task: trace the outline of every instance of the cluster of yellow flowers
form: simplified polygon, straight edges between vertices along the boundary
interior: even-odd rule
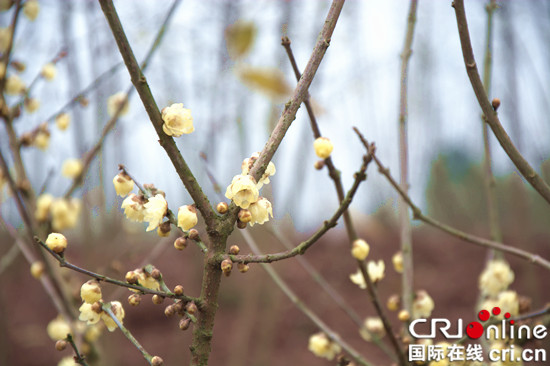
[[[61,231],[67,229],[75,227],[78,221],[81,209],[81,201],[76,198],[64,199],[66,198],[56,198],[52,195],[48,193],[44,193],[37,198],[35,215],[36,221],[43,222],[51,218],[52,222],[52,228],[57,231]]]
[[[341,348],[339,344],[333,341],[324,333],[320,332],[310,336],[309,340],[308,349],[314,354],[319,357],[324,358],[328,360],[333,360],[336,355],[341,352]]]
[[[246,222],[252,226],[257,223],[262,224],[269,220],[269,216],[273,217],[272,206],[270,202],[264,197],[260,196],[259,191],[263,186],[270,183],[270,177],[274,175],[276,171],[275,165],[270,161],[264,173],[258,182],[249,174],[251,168],[254,163],[259,157],[259,153],[257,151],[249,158],[244,159],[241,166],[241,174],[234,176],[231,183],[226,190],[225,196],[241,208],[239,215],[239,221],[246,226]]]
[[[80,293],[83,303],[79,309],[80,313],[79,320],[84,321],[89,325],[98,323],[101,319],[110,332],[114,331],[117,327],[117,324],[113,318],[102,309],[102,293],[99,284],[96,280],[90,280],[82,285]],[[125,313],[121,303],[117,301],[112,301],[110,304],[110,308],[113,313],[119,322],[122,324]]]
[[[119,173],[113,180],[113,184],[118,195],[122,197],[128,195],[123,201],[121,206],[127,218],[133,221],[140,222],[149,222],[146,231],[151,231],[157,228],[157,233],[161,236],[168,236],[169,230],[163,230],[163,221],[168,212],[168,204],[164,197],[163,193],[157,193],[148,198],[141,194],[130,193],[134,187],[134,182],[126,173]],[[187,231],[194,227],[198,221],[196,210],[193,205],[184,205],[178,208],[177,224],[183,230]]]

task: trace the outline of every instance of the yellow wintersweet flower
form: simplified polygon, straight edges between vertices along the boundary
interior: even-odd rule
[[[403,273],[403,256],[401,251],[399,251],[392,256],[392,261],[394,268],[397,273]]]
[[[66,113],[60,113],[60,114],[56,116],[55,121],[56,125],[59,130],[63,131],[67,129],[70,123],[71,119],[70,115]]]
[[[384,260],[378,260],[377,262],[373,261],[369,261],[367,264],[367,271],[373,283],[375,283],[383,279],[385,274],[385,265],[383,261]]]
[[[168,205],[164,197],[161,194],[157,194],[153,197],[149,198],[147,203],[144,204],[145,211],[144,212],[144,217],[143,221],[149,222],[148,228],[147,226],[146,231],[150,231],[156,229],[161,223],[167,211]]]
[[[357,239],[353,241],[351,252],[353,257],[361,261],[366,259],[370,251],[370,247],[366,241],[362,239]]]
[[[236,205],[246,210],[250,205],[258,200],[259,196],[259,192],[256,183],[252,177],[248,175],[236,175],[233,179],[231,184],[227,188],[225,195],[228,199],[232,199]]]
[[[54,199],[53,195],[52,195],[48,193],[45,193],[40,195],[37,199],[36,205],[35,216],[36,220],[40,222],[43,221],[47,220],[49,213],[51,204],[53,203]]]
[[[385,335],[385,330],[384,325],[380,317],[367,317],[364,322],[363,326],[360,330],[360,336],[367,341],[372,341],[373,337],[374,336],[379,339]]]
[[[308,345],[308,349],[314,354],[319,357],[324,358],[328,360],[333,360],[336,355],[342,351],[340,345],[330,340],[325,333],[321,332],[310,336]]]
[[[276,172],[275,166],[273,162],[269,162],[267,167],[264,173],[258,182],[257,187],[260,190],[264,184],[269,184],[270,182],[269,177],[273,176]],[[259,152],[256,152],[249,158],[244,159],[241,165],[242,175],[247,175],[255,161],[257,160],[260,154]]]
[[[328,158],[331,154],[333,150],[333,145],[331,141],[327,138],[323,137],[318,137],[314,142],[314,149],[317,156],[323,159],[324,159]]]
[[[0,28],[0,52],[5,52],[8,48],[11,36],[11,32],[10,28],[5,27],[7,28]]]
[[[349,275],[349,277],[352,283],[356,284],[361,289],[366,289],[367,286],[363,276],[360,270],[358,270],[353,274]]]
[[[47,328],[47,333],[50,338],[55,341],[66,339],[67,335],[72,333],[70,326],[60,315],[58,317],[49,322]]]
[[[83,167],[82,163],[80,159],[70,158],[71,159],[67,159],[63,162],[62,169],[62,175],[68,178],[76,179],[82,172]]]
[[[259,198],[256,202],[249,204],[251,205],[247,208],[251,215],[251,221],[249,221],[250,226],[254,226],[255,223],[262,224],[269,220],[269,216],[273,217],[272,206],[269,200],[263,197],[259,197]]]
[[[7,95],[17,95],[21,94],[25,92],[26,87],[24,83],[19,77],[18,75],[12,75],[7,78],[5,86],[5,90]]]
[[[111,118],[115,115],[119,108],[123,107],[120,112],[119,117],[121,117],[127,114],[129,110],[129,105],[126,93],[122,92],[117,93],[112,95],[108,98],[107,105],[108,114]]]
[[[87,303],[92,304],[102,299],[102,294],[100,286],[97,280],[89,280],[81,286],[80,294],[83,301]]]
[[[125,314],[125,312],[123,308],[121,303],[117,301],[112,301],[111,303],[110,301],[111,309],[111,310],[119,322],[120,322],[122,325]],[[104,322],[110,332],[112,332],[118,327],[114,320],[110,317],[110,315],[104,312],[101,314],[101,318]]]
[[[425,290],[421,290],[417,292],[412,305],[412,315],[414,319],[425,318],[429,318],[434,308],[434,301]]]
[[[52,80],[56,77],[57,71],[55,64],[50,62],[44,65],[41,70],[41,76],[48,81]]]
[[[130,193],[124,200],[122,203],[121,208],[124,209],[124,212],[127,218],[133,221],[142,222],[144,221],[145,210],[144,203],[144,199],[140,196],[133,193]]]
[[[49,131],[45,130],[40,130],[36,135],[33,140],[33,145],[44,151],[45,150],[49,147],[50,137],[50,135]]]
[[[50,213],[52,217],[52,225],[53,229],[59,231],[73,227],[77,224],[81,208],[81,204],[80,200],[76,198],[72,198],[68,200],[62,198],[58,198],[53,201],[50,206]]]
[[[32,98],[27,98],[26,100],[25,98],[24,105],[25,111],[27,111],[29,113],[33,113],[39,109],[40,107],[40,102],[38,99]]]
[[[27,0],[23,5],[23,12],[24,14],[29,20],[34,21],[38,15],[40,10],[40,6],[37,0]]]
[[[84,321],[86,321],[88,325],[89,325],[97,323],[100,319],[100,314],[93,310],[92,307],[94,305],[86,302],[80,306],[79,311],[80,311],[79,320]]]
[[[189,230],[194,227],[198,223],[198,219],[195,206],[190,205],[185,205],[178,208],[178,226],[183,230]]]
[[[183,134],[189,134],[194,132],[193,119],[191,115],[191,110],[184,108],[182,103],[175,103],[168,107],[165,107],[162,111],[162,118],[164,122],[163,126],[163,130],[167,135],[177,137],[181,136]]]
[[[134,186],[134,182],[128,175],[123,173],[118,173],[113,179],[113,184],[116,192],[119,196],[123,197],[125,196],[132,191]]]
[[[514,281],[514,274],[507,262],[503,260],[493,260],[488,263],[486,267],[479,277],[479,289],[486,295],[495,296],[502,291],[506,290],[510,284]]]

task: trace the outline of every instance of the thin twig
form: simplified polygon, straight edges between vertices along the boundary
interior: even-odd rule
[[[262,266],[275,283],[285,294],[299,310],[303,313],[333,341],[339,344],[355,361],[361,365],[368,366],[372,365],[369,361],[365,360],[357,351],[348,344],[336,333],[330,328],[302,301],[296,295],[270,265],[262,263]],[[259,249],[251,235],[246,230],[242,230],[241,233],[247,243],[256,256],[261,256]]]
[[[417,5],[417,0],[411,0],[409,9],[406,33],[401,58],[400,94],[399,103],[399,151],[400,173],[400,183],[401,189],[405,192],[409,190],[408,175],[408,127],[407,123],[408,115],[408,92],[407,94],[409,62],[412,52],[412,45],[416,21]],[[400,198],[398,208],[399,214],[400,236],[400,243],[403,260],[402,285],[402,295],[403,307],[412,315],[412,308],[414,293],[413,254],[412,232],[408,207],[404,201]],[[404,326],[405,331],[408,335],[408,327]]]
[[[151,289],[138,285],[132,284],[122,281],[103,275],[84,269],[67,261],[64,256],[62,256],[54,252],[42,241],[38,238],[35,238],[35,241],[54,257],[59,263],[60,267],[64,267],[96,279],[102,281],[126,288],[137,290],[143,293],[157,295],[168,298],[179,299],[186,301],[194,301],[199,307],[201,303],[200,299],[195,298],[184,295],[177,295],[170,291],[159,291]]]
[[[137,340],[128,329],[124,327],[122,323],[121,323],[113,312],[112,312],[110,303],[104,303],[102,306],[103,311],[107,313],[112,319],[116,324],[121,331],[126,337],[142,354],[149,364],[153,365],[152,364],[151,360],[153,356],[151,356]]]
[[[413,218],[422,221],[451,235],[463,240],[482,247],[490,248],[502,251],[527,260],[544,268],[550,270],[550,262],[539,255],[528,252],[521,249],[490,240],[478,237],[461,231],[440,222],[428,216],[424,215],[419,207],[415,205],[410,197],[406,193],[402,191],[400,186],[390,174],[389,169],[384,167],[376,155],[373,155],[373,159],[379,168],[379,172],[386,177],[386,178],[396,191],[397,191],[412,210],[413,214]],[[365,146],[368,146],[368,142],[355,126],[354,129],[359,136]]]
[[[516,148],[502,125],[495,110],[494,110],[485,90],[478,71],[474,56],[470,38],[463,0],[454,0],[453,5],[455,10],[460,40],[466,71],[479,104],[483,112],[485,120],[491,128],[495,136],[506,153],[523,176],[542,197],[550,204],[550,187],[536,172]]]
[[[377,292],[369,275],[364,261],[357,260],[357,264],[362,274],[367,285],[367,290],[369,297],[382,321],[389,339],[402,366],[406,366],[406,360],[400,345],[392,330],[391,324],[385,314],[378,297]],[[323,161],[327,167],[329,176],[333,181],[340,204],[344,201],[344,190],[340,172],[334,165],[330,156]],[[357,239],[357,235],[349,210],[343,211],[343,219],[348,238],[349,245],[352,246],[353,241]],[[315,138],[322,137],[321,132],[316,120],[308,95],[304,100],[310,120],[310,124]],[[288,37],[283,37],[282,44],[286,51],[297,79],[301,81],[301,76],[291,48],[291,43]],[[371,147],[374,153],[374,144]],[[367,149],[369,154],[371,150]]]
[[[71,334],[68,334],[66,338],[67,342],[70,344],[74,351],[75,355],[74,359],[76,363],[77,363],[83,366],[88,366],[88,365],[85,359],[85,356],[80,353],[77,347]]]

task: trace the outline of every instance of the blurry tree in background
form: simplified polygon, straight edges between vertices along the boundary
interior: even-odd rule
[[[500,319],[507,312],[519,327],[549,327],[550,309],[544,280],[550,269],[550,149],[548,48],[550,3],[468,1],[468,25],[463,2],[394,2],[295,1],[263,2],[235,1],[73,1],[0,0],[0,118],[0,275],[4,278],[0,299],[5,315],[0,322],[0,364],[44,365],[190,364],[277,365],[292,363],[354,365],[450,365],[450,349],[478,346],[484,360],[465,359],[460,365],[530,364],[519,360],[488,360],[490,350],[547,350],[549,340],[510,336],[476,341],[415,338],[409,326],[414,319],[436,318],[486,320],[480,311],[501,308]],[[442,352],[443,358],[413,359],[418,350]]]

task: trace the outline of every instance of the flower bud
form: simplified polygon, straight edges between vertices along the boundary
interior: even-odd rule
[[[55,117],[55,121],[56,125],[59,130],[63,131],[67,129],[70,123],[70,118],[69,114],[65,113],[61,113]]]
[[[317,156],[323,159],[327,159],[331,154],[333,150],[333,145],[331,141],[327,138],[323,137],[318,137],[314,142],[314,149]]]
[[[163,303],[164,299],[165,298],[159,295],[155,294],[152,298],[152,302],[157,305],[159,305]]]
[[[252,219],[252,215],[249,210],[245,209],[241,209],[238,214],[238,218],[240,222],[246,223],[250,222]]]
[[[47,63],[42,67],[41,72],[41,76],[48,81],[50,81],[54,79],[57,73],[57,71],[56,67],[54,63]]]
[[[81,286],[81,290],[80,293],[81,297],[84,302],[92,304],[98,301],[102,298],[102,294],[100,286],[97,280],[89,280]]]
[[[323,169],[325,165],[325,161],[323,160],[319,160],[314,163],[314,168],[317,170],[321,170]]]
[[[182,285],[176,285],[173,290],[174,294],[178,296],[182,296],[184,293],[184,289]]]
[[[65,340],[59,340],[55,343],[55,347],[57,351],[62,351],[66,349],[67,343]]]
[[[197,311],[198,310],[196,304],[193,302],[189,302],[185,307],[185,311],[190,314],[195,314]]]
[[[181,319],[179,323],[179,328],[182,330],[187,330],[189,328],[191,321],[191,319],[189,318],[183,318],[185,319]]]
[[[496,112],[499,107],[501,103],[500,99],[498,98],[494,98],[492,101],[492,107]]]
[[[163,277],[162,276],[161,271],[156,268],[155,268],[150,272],[151,277],[158,281],[159,280]]]
[[[195,229],[190,229],[188,233],[188,238],[195,241],[199,239],[199,234],[197,230]]]
[[[171,225],[170,221],[165,221],[158,226],[157,231],[157,235],[160,237],[167,237],[170,235],[171,229]]]
[[[138,294],[133,294],[128,297],[128,301],[129,305],[133,306],[137,306],[140,304],[141,300],[141,296]]]
[[[45,267],[43,262],[39,261],[34,261],[36,262],[33,262],[30,268],[31,275],[36,279],[40,279],[44,271]]]
[[[129,271],[126,273],[125,280],[130,284],[137,284],[139,279],[139,275],[134,271]]]
[[[178,250],[182,250],[186,248],[187,246],[187,239],[183,237],[178,237],[174,242],[174,247]]]
[[[63,234],[57,233],[50,233],[47,238],[45,242],[46,245],[49,249],[58,254],[63,253],[64,251],[67,247],[67,240]]]
[[[216,208],[218,213],[223,214],[225,214],[228,210],[228,204],[225,202],[221,202],[217,204]]]
[[[71,329],[68,323],[60,317],[57,318],[49,322],[47,328],[47,333],[49,337],[53,340],[57,341],[58,340],[62,340],[66,338],[68,334],[71,334]]]
[[[76,179],[82,172],[83,168],[82,162],[78,159],[74,159],[70,158],[72,159],[66,159],[63,163],[61,172],[63,176],[67,177],[68,178]]]
[[[232,269],[233,265],[232,261],[230,259],[226,259],[221,262],[221,269],[226,276],[229,275]]]
[[[157,356],[153,356],[151,360],[151,365],[154,366],[162,366],[163,364],[163,359],[161,357]]]
[[[241,229],[245,229],[247,227],[247,223],[243,222],[239,220],[237,220],[237,225],[236,223],[237,228]]]
[[[395,294],[392,294],[388,299],[386,305],[389,311],[397,311],[399,308],[401,304],[400,298],[399,295]]]
[[[166,317],[170,317],[174,315],[176,312],[175,306],[173,305],[169,305],[165,308],[164,313]]]
[[[238,255],[240,251],[240,248],[236,245],[232,245],[229,250],[229,254],[236,255]]]
[[[392,261],[394,268],[397,273],[403,273],[403,256],[401,251],[399,251],[392,256]]]
[[[245,273],[249,270],[249,266],[247,264],[243,263],[238,263],[237,267],[238,267],[239,272],[244,273]]]
[[[361,261],[366,259],[370,251],[370,247],[367,242],[362,239],[355,239],[352,245],[352,249],[351,251],[354,258]]]
[[[409,320],[410,318],[410,314],[407,310],[403,309],[398,313],[398,319],[403,322],[405,322]]]

